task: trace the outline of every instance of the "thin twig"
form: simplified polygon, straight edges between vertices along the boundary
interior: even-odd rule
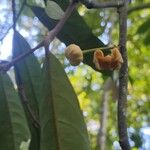
[[[146,3],[144,4],[132,7],[128,9],[128,14],[130,14],[135,11],[139,10],[148,9],[150,8],[150,3]]]
[[[24,0],[20,9],[17,15],[16,16],[16,23],[19,18],[21,14],[26,3],[26,0]],[[12,24],[7,30],[3,36],[0,40],[0,41],[4,41],[3,40],[6,36],[10,30],[12,27],[13,29],[14,24]]]
[[[124,0],[124,6],[123,6],[118,9],[119,17],[119,34],[120,32],[119,39],[119,43],[120,49],[124,62],[122,65],[122,66],[119,73],[119,91],[118,108],[118,124],[119,142],[122,149],[123,150],[130,150],[130,148],[127,131],[126,115],[127,97],[127,93],[128,75],[128,60],[126,47],[127,29],[127,4],[126,0]]]
[[[35,48],[31,49],[30,49],[26,52],[21,55],[20,55],[12,60],[12,61],[6,64],[0,66],[0,72],[1,70],[5,72],[7,71],[14,65],[23,59],[27,56],[32,53],[36,50],[43,46],[43,42],[39,43]]]
[[[106,47],[102,47],[96,48],[91,49],[83,50],[83,54],[89,53],[93,52],[97,50],[109,50],[115,48],[117,46],[110,46]]]
[[[16,4],[15,0],[12,0],[12,4],[13,18],[13,30],[16,31]]]
[[[123,5],[123,1],[119,0],[121,1],[113,2],[114,1],[110,2],[97,2],[86,0],[80,0],[81,3],[85,5],[88,9],[97,8],[115,8],[113,7],[117,8],[122,6]]]

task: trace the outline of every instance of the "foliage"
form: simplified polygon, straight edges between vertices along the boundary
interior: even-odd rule
[[[39,149],[40,137],[39,138],[40,133],[40,129],[36,127],[36,125],[33,119],[30,115],[28,108],[28,105],[30,105],[32,110],[33,111],[36,118],[39,119],[39,103],[41,100],[42,83],[36,81],[41,81],[42,79],[41,74],[41,70],[40,65],[34,55],[30,55],[29,57],[22,61],[18,64],[16,64],[14,70],[15,70],[16,80],[21,101],[22,100],[24,104],[27,98],[28,103],[24,107],[26,114],[29,126],[31,133],[31,141],[30,148],[33,149]],[[26,51],[27,50],[31,49],[29,45],[23,37],[17,31],[14,33],[13,40],[13,58],[14,58],[20,55]],[[24,98],[23,91],[25,93],[25,97]],[[22,87],[24,91],[21,90]]]
[[[0,135],[0,148],[6,150],[17,150],[26,142],[29,147],[23,149],[38,150],[53,150],[58,149],[67,150],[73,150],[77,149],[85,150],[92,149],[99,150],[97,141],[98,131],[100,127],[99,123],[101,119],[100,113],[102,105],[101,105],[103,89],[103,85],[106,78],[105,73],[112,76],[116,83],[118,82],[118,72],[113,72],[113,76],[110,72],[104,72],[100,73],[95,71],[95,67],[93,63],[93,54],[87,54],[84,59],[84,63],[77,67],[71,67],[64,57],[64,53],[62,49],[62,41],[67,45],[74,43],[80,46],[82,50],[104,46],[107,42],[118,44],[118,23],[117,14],[114,9],[108,10],[99,10],[95,9],[91,10],[87,9],[81,4],[68,20],[57,37],[60,40],[58,45],[53,41],[51,47],[55,55],[50,54],[48,58],[43,58],[45,63],[37,61],[42,57],[38,53],[38,59],[32,54],[15,65],[14,69],[16,77],[15,84],[12,83],[7,74],[0,73]],[[128,105],[127,118],[130,141],[134,142],[133,148],[140,148],[142,145],[142,138],[140,132],[141,128],[149,125],[148,115],[150,94],[149,90],[150,80],[149,76],[150,70],[150,54],[149,50],[150,46],[149,42],[150,32],[149,25],[150,21],[149,17],[150,9],[140,11],[136,11],[128,15],[128,42],[129,72],[128,95]],[[53,14],[49,10],[49,1],[45,4],[46,0],[42,2],[38,3],[34,0],[28,0],[27,2],[30,6],[24,8],[17,25],[19,29],[29,32],[35,18],[39,19],[34,26],[33,30],[36,30],[35,41],[31,33],[27,40],[32,40],[31,44],[38,41],[44,35],[46,30],[51,30],[59,20],[61,15],[68,5],[68,0],[62,1],[55,0],[53,7],[55,7],[59,15]],[[118,141],[117,130],[117,102],[112,93],[109,100],[107,129],[106,138],[107,136],[106,149],[114,149],[114,143]],[[13,37],[13,59],[31,48],[26,40],[20,33],[16,31]],[[143,0],[139,1],[133,1],[128,8],[148,2],[148,0]],[[18,11],[23,1],[18,1],[17,9]],[[24,21],[25,17],[30,20],[27,22]],[[38,127],[37,122],[40,122],[40,127]],[[59,5],[62,9],[59,12]],[[89,136],[91,143],[91,148],[90,147]],[[28,107],[31,107],[32,113]],[[135,129],[133,133],[131,129]],[[87,133],[88,128],[89,138]],[[26,98],[24,100],[24,93]],[[84,123],[83,115],[85,119]],[[85,121],[87,125],[86,129]],[[67,73],[65,73],[64,68]]]
[[[13,85],[10,79],[7,74],[4,74],[0,73],[0,84],[1,82],[0,91],[0,103],[1,101],[0,109],[0,134],[1,132],[0,141],[0,145],[2,149],[13,150],[19,150],[20,148],[21,143],[24,141],[26,142],[30,137],[29,129],[28,128],[26,118],[20,101],[17,93],[13,86]]]

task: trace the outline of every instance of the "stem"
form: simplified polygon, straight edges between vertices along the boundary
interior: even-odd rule
[[[43,42],[39,43],[35,48],[29,50],[25,53],[24,53],[21,55],[15,58],[10,62],[1,66],[0,67],[0,72],[1,70],[5,72],[7,71],[14,65],[23,59],[27,56],[32,53],[36,50],[43,46]]]
[[[10,63],[2,65],[1,67],[0,65],[0,72],[1,70],[5,71],[9,70],[12,66],[20,61],[30,54],[34,52],[36,50],[43,46],[45,47],[45,50],[48,55],[48,51],[47,53],[49,45],[51,42],[59,32],[71,14],[75,7],[77,3],[77,0],[72,0],[74,1],[71,1],[69,5],[64,14],[58,23],[48,34],[41,43],[40,43],[34,48],[29,50],[25,53],[12,60]]]
[[[13,18],[13,30],[16,31],[16,5],[15,0],[12,0],[12,4]]]
[[[16,17],[16,23],[18,19],[19,19],[20,15],[21,14],[26,3],[26,0],[24,0],[20,9]],[[0,41],[4,41],[3,40],[6,36],[10,30],[14,25],[13,23],[7,30],[3,36],[0,40]]]
[[[128,14],[130,14],[135,11],[140,10],[146,9],[150,8],[150,3],[147,3],[137,6],[132,7],[128,9]]]
[[[97,8],[111,8],[116,7],[117,8],[122,6],[123,4],[123,2],[121,1],[115,2],[111,1],[113,2],[102,2],[100,3],[87,0],[80,0],[81,3],[85,5],[88,9]]]
[[[72,0],[68,6],[65,12],[60,20],[54,28],[55,29],[51,30],[45,38],[44,41],[44,46],[47,47],[48,47],[51,42],[60,31],[63,26],[73,11],[76,6],[77,2],[77,0]]]
[[[127,4],[126,0],[124,0],[124,6],[120,7],[118,11],[119,13],[119,31],[120,35],[119,40],[120,49],[124,62],[122,65],[122,66],[119,73],[119,91],[118,108],[118,124],[119,142],[122,149],[123,150],[130,150],[130,148],[127,131],[126,117],[126,113],[127,97],[127,92],[128,74],[128,60],[126,47],[127,29]]]
[[[100,50],[109,50],[114,48],[115,47],[117,46],[111,46],[109,47],[103,47],[95,48],[91,49],[83,50],[83,54],[85,54],[93,52],[99,49]]]

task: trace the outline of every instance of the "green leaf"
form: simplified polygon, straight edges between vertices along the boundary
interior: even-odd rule
[[[76,94],[75,93],[69,81],[63,68],[60,63],[56,58],[54,55],[50,54],[49,57],[49,62],[48,60],[44,63],[43,70],[43,85],[44,97],[40,104],[40,110],[41,132],[41,150],[90,150],[89,141],[87,133],[86,127],[81,110],[80,109]]]
[[[145,32],[149,31],[150,27],[150,19],[146,20],[138,29],[137,32],[141,34],[142,33],[147,33]]]
[[[28,56],[24,59],[15,65],[15,72],[18,89],[22,88],[22,86],[24,90],[29,104],[30,105],[33,112],[37,119],[39,119],[39,113],[38,104],[41,99],[41,91],[42,93],[41,86],[41,69],[39,64],[34,54],[30,54],[32,55]],[[22,54],[28,50],[31,49],[29,45],[23,37],[17,32],[14,33],[13,42],[13,58],[14,58]],[[39,147],[40,135],[40,129],[39,129],[33,125],[33,120],[26,107],[25,106],[25,111],[27,116],[32,136],[30,148],[30,150],[38,150],[40,146]],[[22,100],[21,94],[20,97]]]
[[[150,45],[150,29],[149,32],[148,31],[144,38],[144,41],[143,41],[145,45]]]
[[[45,9],[46,12],[49,17],[53,19],[58,20],[61,18],[64,13],[60,6],[55,2],[53,1],[49,1],[48,0],[47,5]]]
[[[88,26],[84,20],[79,14],[77,11],[74,11],[72,15],[65,24],[60,32],[57,36],[57,38],[58,38],[67,45],[74,43],[80,46],[82,50],[88,49],[101,47],[104,46],[103,42],[100,41],[97,37],[93,35],[92,31]],[[57,22],[56,20],[49,18],[44,9],[40,7],[31,7],[31,8],[34,13],[44,25],[46,27],[50,30],[52,30],[55,26]],[[90,66],[94,69],[96,70],[95,66],[93,62],[93,53],[89,53],[84,56],[84,63],[88,64]],[[56,1],[64,10],[64,5],[66,8],[67,1]],[[107,71],[103,71],[101,72],[107,75],[111,75],[111,72]]]
[[[16,91],[14,88],[14,86],[11,81],[7,74],[4,74],[0,73],[0,149],[3,150],[20,150],[20,146],[23,141],[26,141],[30,139],[30,133],[28,128],[27,123],[23,109]]]

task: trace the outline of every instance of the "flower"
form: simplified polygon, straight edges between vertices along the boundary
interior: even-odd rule
[[[93,63],[94,63],[96,68],[99,70],[111,70],[120,69],[121,65],[123,62],[122,56],[121,55],[117,47],[116,47],[111,50],[111,54],[104,56],[104,53],[100,50],[96,50],[94,53]]]
[[[117,47],[116,47],[112,49],[111,52],[112,62],[111,63],[111,67],[113,70],[116,69],[120,69],[121,67],[122,62],[123,64],[123,59],[120,52]]]
[[[83,55],[82,51],[78,45],[72,44],[68,46],[65,51],[65,55],[66,57],[69,61],[72,66],[76,66],[80,64],[81,61],[82,63],[83,59]]]
[[[112,59],[110,55],[104,56],[103,52],[100,50],[96,50],[94,53],[94,57],[93,61],[95,65],[95,67],[99,70],[109,70],[109,69],[111,65],[111,59]]]

